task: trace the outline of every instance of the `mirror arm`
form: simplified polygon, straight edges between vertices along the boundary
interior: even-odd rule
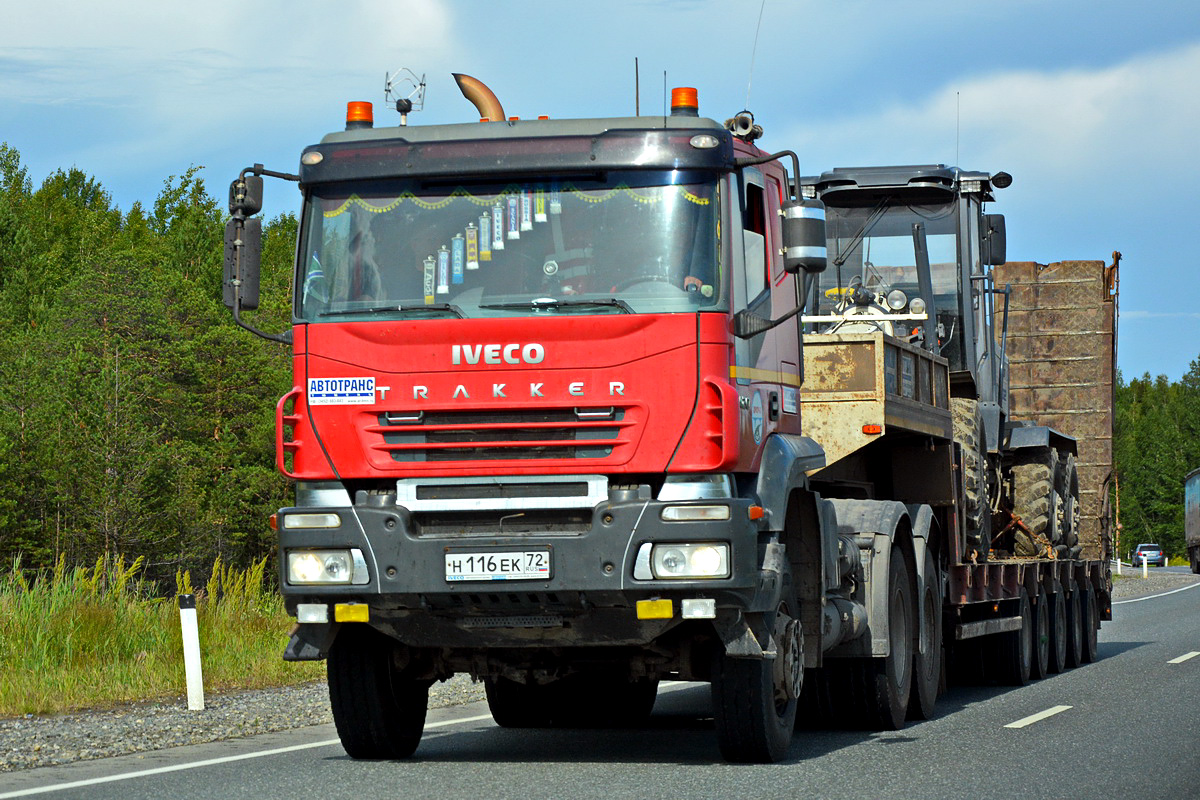
[[[240,313],[240,295],[235,295],[236,299],[235,304],[232,310],[233,319],[237,325],[264,339],[290,345],[293,343],[293,336],[290,330],[284,332],[280,334],[271,334],[260,330],[242,320]]]
[[[299,182],[300,176],[296,174],[280,172],[266,169],[261,163],[257,163],[252,166],[243,169],[239,176],[243,178],[248,174],[278,178],[295,182]]]

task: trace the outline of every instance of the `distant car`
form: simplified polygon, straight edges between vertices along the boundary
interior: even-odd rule
[[[1147,564],[1155,566],[1161,566],[1165,567],[1167,564],[1167,558],[1165,553],[1159,545],[1155,544],[1139,544],[1131,556],[1133,566],[1141,566],[1144,559]]]

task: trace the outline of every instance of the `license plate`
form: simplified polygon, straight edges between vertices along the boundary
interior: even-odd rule
[[[445,577],[448,582],[474,581],[543,580],[550,578],[550,554],[548,550],[531,550],[527,551],[484,552],[453,552],[445,554]]]

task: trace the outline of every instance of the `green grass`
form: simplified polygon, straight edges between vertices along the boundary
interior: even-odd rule
[[[140,578],[142,558],[127,565],[123,556],[103,556],[92,567],[68,567],[61,556],[52,570],[29,574],[17,558],[0,577],[0,717],[49,713],[183,695],[185,683],[178,605],[173,598],[156,597],[155,588]],[[218,559],[207,584],[194,591],[187,571],[176,574],[178,592],[196,594],[205,691],[266,687],[299,683],[323,678],[325,666],[319,662],[293,663],[281,660],[292,622],[278,594],[264,587],[265,559],[242,571],[225,565]]]

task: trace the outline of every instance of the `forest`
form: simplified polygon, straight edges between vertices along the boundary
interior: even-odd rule
[[[104,554],[144,557],[147,578],[168,582],[180,567],[204,576],[218,556],[226,563],[247,566],[273,552],[267,517],[289,501],[289,486],[274,469],[274,407],[291,385],[289,351],[236,327],[221,301],[222,247],[226,208],[208,192],[197,167],[167,179],[154,202],[121,211],[97,180],[75,168],[56,171],[35,188],[15,149],[0,143],[0,557],[33,569],[53,566],[61,554],[70,564],[89,564]],[[1142,540],[1162,543],[1173,556],[1183,553],[1183,477],[1200,465],[1200,356],[1179,383],[1148,375],[1118,384],[1115,452],[1118,467],[1123,554]],[[280,331],[289,323],[291,269],[297,223],[290,213],[264,223],[262,306],[254,320],[260,329]]]

